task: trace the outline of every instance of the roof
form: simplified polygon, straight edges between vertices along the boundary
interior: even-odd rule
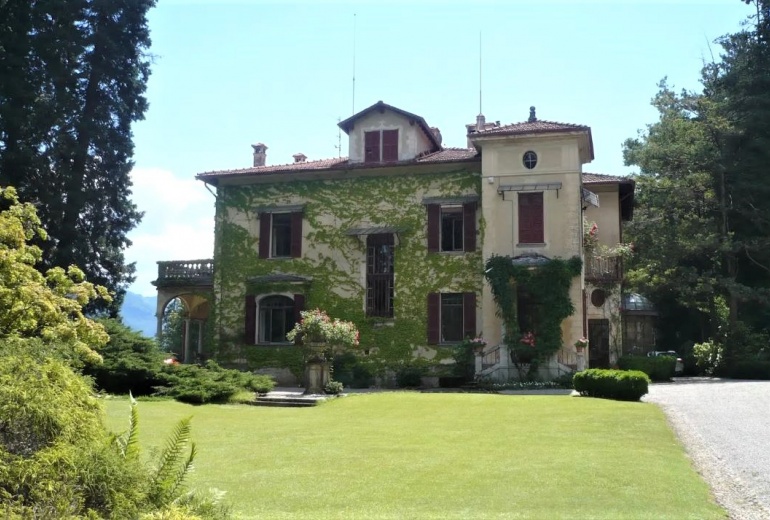
[[[272,165],[226,170],[210,171],[197,174],[197,178],[206,181],[210,179],[216,179],[220,177],[277,174],[288,174],[301,172],[314,171],[378,168],[412,164],[431,164],[473,160],[479,155],[475,149],[457,148],[447,148],[438,151],[423,155],[414,159],[392,163],[350,163],[347,157],[326,159],[278,165]]]
[[[652,314],[657,314],[656,308],[649,299],[637,293],[623,294],[621,309],[627,313]]]
[[[376,103],[364,109],[338,124],[341,129],[347,133],[353,128],[355,121],[363,117],[376,110],[381,113],[387,110],[397,113],[412,121],[417,122],[436,150],[441,150],[441,144],[431,130],[424,118],[415,114],[398,108],[388,104],[380,100]]]
[[[492,127],[473,133],[480,135],[518,135],[529,134],[554,133],[572,131],[590,131],[590,127],[583,125],[565,123],[542,120],[536,120],[532,121],[527,121]]]
[[[633,216],[635,181],[632,177],[582,172],[583,185],[618,184],[618,189],[621,208],[621,218],[626,221],[632,220]]]
[[[628,177],[594,173],[585,172],[584,171],[582,175],[584,184],[616,183],[625,182],[635,183],[634,179]]]

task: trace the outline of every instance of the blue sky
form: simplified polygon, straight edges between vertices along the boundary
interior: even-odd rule
[[[585,171],[623,175],[634,171],[623,165],[621,143],[657,119],[649,102],[663,76],[676,88],[699,89],[699,72],[704,60],[720,53],[715,38],[738,30],[753,8],[738,0],[686,1],[479,1],[364,1],[356,3],[162,0],[149,14],[154,62],[147,94],[150,104],[145,120],[135,125],[134,201],[146,214],[143,222],[129,236],[135,243],[127,252],[127,260],[137,262],[137,280],[130,290],[152,296],[157,260],[209,258],[213,255],[213,197],[193,175],[203,171],[251,166],[251,143],[262,142],[268,146],[267,164],[292,163],[292,154],[303,152],[311,160],[338,156],[337,121],[353,114],[352,86],[355,24],[355,110],[360,110],[380,100],[424,117],[430,125],[441,129],[445,146],[465,146],[465,124],[473,122],[479,110],[479,30],[482,34],[483,112],[488,120],[509,123],[527,119],[530,105],[537,106],[537,118],[589,125],[592,129],[596,158]],[[342,133],[342,156],[347,155],[347,140]]]

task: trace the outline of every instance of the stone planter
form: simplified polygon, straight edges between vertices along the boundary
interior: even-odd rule
[[[325,387],[331,380],[330,363],[325,357],[326,344],[321,342],[309,342],[306,346],[308,353],[305,370],[305,394],[323,394]]]

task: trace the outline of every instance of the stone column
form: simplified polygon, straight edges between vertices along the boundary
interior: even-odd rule
[[[183,363],[190,363],[190,318],[184,318],[184,332],[183,359]]]
[[[203,354],[203,330],[204,320],[198,320],[198,339],[197,352],[200,356],[201,355]]]

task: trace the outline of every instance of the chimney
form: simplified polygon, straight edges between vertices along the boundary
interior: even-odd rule
[[[530,113],[529,117],[528,122],[533,122],[537,121],[536,114],[536,110],[535,106],[531,106],[530,109]]]
[[[476,131],[479,132],[484,131],[486,128],[485,116],[483,114],[479,114],[477,117],[476,124]]]
[[[295,163],[302,163],[306,162],[307,156],[302,153],[298,153],[293,155],[293,157],[295,161]]]
[[[253,152],[253,166],[258,167],[265,166],[266,160],[266,151],[268,147],[262,143],[252,144]]]
[[[442,144],[442,135],[440,131],[437,127],[430,127],[430,130],[440,147]]]

